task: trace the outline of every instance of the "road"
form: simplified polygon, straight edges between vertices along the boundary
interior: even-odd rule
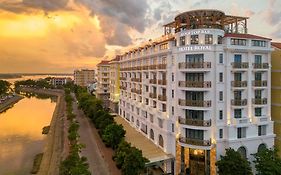
[[[92,124],[90,120],[86,117],[82,111],[78,109],[78,106],[76,102],[75,103],[76,99],[73,94],[74,99],[73,108],[74,115],[75,114],[76,114],[76,118],[80,125],[79,132],[80,137],[79,142],[86,145],[86,146],[87,147],[82,149],[81,155],[87,157],[89,165],[89,169],[92,175],[108,175],[112,174],[110,172],[107,164],[98,145],[95,134],[93,133],[95,132]]]

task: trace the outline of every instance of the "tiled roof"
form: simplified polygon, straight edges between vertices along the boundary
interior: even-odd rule
[[[250,34],[246,34],[232,33],[228,33],[223,37],[229,37],[240,38],[251,39],[255,39],[268,40],[272,40],[269,38],[267,38],[260,36]]]
[[[109,64],[110,61],[102,60],[104,61],[102,61],[98,64],[97,65],[97,66],[101,65],[105,65]]]
[[[118,54],[115,58],[110,61],[111,62],[116,61],[120,61],[120,56]]]
[[[281,49],[281,43],[276,42],[272,42],[271,45],[276,48]]]

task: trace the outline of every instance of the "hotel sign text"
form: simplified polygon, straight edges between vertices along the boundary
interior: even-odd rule
[[[186,46],[184,47],[180,47],[179,49],[180,53],[182,51],[201,51],[210,50],[208,51],[212,50],[212,47],[210,46]]]
[[[180,36],[190,35],[203,34],[210,34],[210,30],[195,30],[191,31],[185,31],[181,32]]]

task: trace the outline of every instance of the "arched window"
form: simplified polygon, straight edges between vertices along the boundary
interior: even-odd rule
[[[260,144],[258,148],[258,152],[262,151],[262,150],[267,148],[267,146],[263,143],[261,144]]]
[[[154,139],[154,132],[151,128],[150,130],[150,137],[153,141]]]
[[[162,135],[159,135],[159,145],[162,147],[164,147],[164,141]]]
[[[237,149],[239,150],[237,150],[243,158],[247,158],[246,148],[242,146],[239,148]]]
[[[136,123],[138,128],[140,125],[139,120],[138,119]]]

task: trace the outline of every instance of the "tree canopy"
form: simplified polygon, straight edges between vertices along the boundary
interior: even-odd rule
[[[233,149],[229,148],[230,149],[226,149],[226,153],[225,156],[220,156],[220,160],[216,162],[216,164],[218,168],[218,174],[221,175],[252,175],[251,167],[250,166],[250,162],[241,156],[241,154]]]
[[[4,80],[0,80],[0,95],[7,93],[10,88],[11,84],[7,81]]]
[[[264,148],[260,150],[255,154],[252,155],[255,157],[254,164],[255,162],[255,167],[259,175],[276,175],[281,173],[281,159],[278,155],[278,150],[274,148],[268,149],[269,148]]]

